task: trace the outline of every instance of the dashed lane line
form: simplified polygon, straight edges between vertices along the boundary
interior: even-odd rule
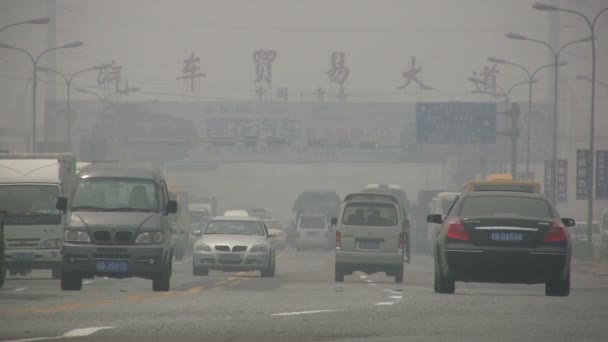
[[[52,340],[70,338],[80,337],[84,337],[92,335],[101,330],[113,329],[113,327],[108,326],[104,327],[92,327],[76,329],[71,330],[60,336],[50,337],[42,337],[22,339],[6,341],[7,342],[27,342],[47,340]]]

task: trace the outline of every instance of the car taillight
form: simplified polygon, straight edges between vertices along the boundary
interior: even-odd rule
[[[399,246],[398,248],[402,250],[405,246],[405,233],[401,232],[399,236]]]
[[[470,240],[469,234],[467,232],[464,225],[461,220],[461,219],[457,218],[448,222],[447,235],[448,238],[453,240],[468,241]]]
[[[340,232],[336,230],[336,248],[341,248],[341,234]]]
[[[543,243],[549,243],[564,242],[568,240],[568,233],[566,229],[566,228],[561,225],[556,221],[555,220],[545,235]]]

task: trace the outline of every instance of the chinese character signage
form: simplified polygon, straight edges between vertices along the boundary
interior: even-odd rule
[[[587,199],[589,194],[588,169],[588,160],[589,150],[577,150],[576,167],[576,199],[578,200]]]
[[[553,198],[552,194],[553,174],[552,160],[545,160],[544,175],[544,194],[548,199],[552,199]]]
[[[557,161],[557,199],[558,203],[562,203],[567,202],[567,197],[568,191],[567,180],[568,168],[566,159],[562,159]]]
[[[595,189],[596,193],[595,195],[597,200],[608,200],[608,150],[597,150],[596,153],[596,176]]]

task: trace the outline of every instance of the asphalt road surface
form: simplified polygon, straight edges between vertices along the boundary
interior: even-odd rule
[[[61,292],[58,281],[50,279],[49,272],[36,272],[26,277],[11,277],[0,291],[0,341],[37,341],[46,338],[76,341],[402,341],[608,341],[608,278],[580,271],[573,271],[573,287],[570,298],[544,297],[544,286],[477,284],[457,283],[456,295],[435,295],[432,286],[432,260],[425,256],[416,256],[406,268],[404,284],[398,284],[381,274],[370,275],[355,274],[339,284],[333,281],[333,253],[288,251],[277,256],[277,278],[260,278],[257,273],[230,273],[212,272],[208,277],[192,277],[190,261],[175,264],[171,291],[166,293],[151,292],[151,281],[136,279],[117,280],[100,278],[86,280],[82,292]]]

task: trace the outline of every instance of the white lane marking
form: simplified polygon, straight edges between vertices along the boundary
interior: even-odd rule
[[[395,302],[379,302],[374,305],[378,306],[387,306],[395,304]]]
[[[390,296],[389,299],[402,299],[402,296]]]
[[[17,288],[12,291],[16,292],[21,292],[27,289],[27,287],[20,287],[22,288]]]
[[[367,279],[365,279],[366,282],[371,283],[372,281],[373,280]]]
[[[296,315],[313,314],[317,313],[334,312],[339,310],[314,310],[312,311],[303,311],[297,312],[279,313],[271,314],[271,316],[291,316]]]
[[[362,279],[366,279],[368,277],[365,275],[360,275],[361,280]]]
[[[84,337],[89,336],[101,330],[109,329],[113,329],[113,327],[91,327],[87,328],[75,329],[71,330],[60,336],[50,337],[42,337],[23,339],[14,340],[6,341],[4,342],[29,342],[47,340],[53,340],[58,339],[80,337]]]
[[[90,284],[94,281],[88,280],[90,281],[84,281],[83,284],[86,285]]]

